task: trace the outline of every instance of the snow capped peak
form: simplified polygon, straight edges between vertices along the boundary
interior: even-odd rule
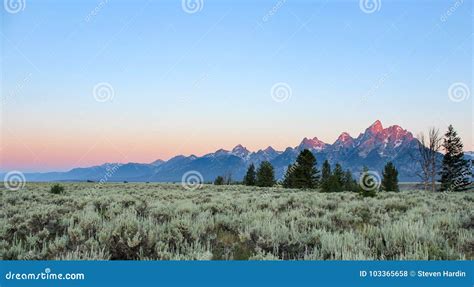
[[[229,153],[229,151],[224,149],[220,149],[215,152],[216,156],[218,154],[225,154]]]
[[[354,140],[347,132],[343,132],[333,144],[334,150],[338,150],[342,148],[353,147],[354,145]]]
[[[380,156],[384,157],[396,155],[399,150],[410,146],[414,138],[411,133],[397,125],[394,125],[384,129],[379,121],[376,122],[366,129],[365,133],[361,134],[356,140],[356,144],[359,156],[365,157],[374,151]]]
[[[238,144],[238,145],[234,147],[230,153],[237,156],[242,157],[247,157],[250,152],[249,150],[240,144]]]
[[[404,134],[404,135],[409,133],[408,131],[403,129],[402,127],[397,125],[393,125],[385,129],[389,134]]]
[[[312,138],[314,139],[309,139],[305,137],[297,148],[300,149],[308,149],[321,150],[326,147],[326,143],[325,143],[321,141],[316,137]]]
[[[353,140],[353,138],[346,132],[344,132],[338,137],[337,142],[345,142]]]
[[[240,144],[236,145],[232,150],[232,152],[245,151],[243,150],[248,151],[245,147]]]
[[[391,127],[398,131],[404,130],[400,127],[401,126],[395,125]]]

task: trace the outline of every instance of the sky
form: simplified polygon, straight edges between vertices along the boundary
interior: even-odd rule
[[[179,1],[118,0],[88,1],[47,1],[19,0],[18,7],[6,0],[1,13],[1,78],[0,171],[59,171],[111,162],[151,162],[157,159],[168,159],[176,155],[202,155],[221,148],[230,149],[239,143],[255,151],[270,145],[277,149],[298,145],[303,137],[315,137],[332,144],[344,130],[355,137],[376,120],[380,120],[384,126],[399,125],[417,135],[435,125],[443,131],[452,123],[463,139],[465,150],[474,150],[472,109],[473,29],[472,1],[305,1],[301,0],[259,1]]]

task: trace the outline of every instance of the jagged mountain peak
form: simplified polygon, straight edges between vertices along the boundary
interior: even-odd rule
[[[248,156],[250,153],[250,151],[245,147],[240,144],[239,144],[235,146],[230,153],[237,156],[244,158]]]
[[[398,125],[393,125],[383,130],[388,134],[395,135],[410,135],[412,134],[408,131],[404,129]]]
[[[271,146],[269,146],[263,150],[264,152],[269,153],[273,153],[277,151]]]
[[[382,122],[381,124],[380,120],[376,120],[373,124],[366,129],[366,133],[368,132],[372,134],[376,134],[383,131],[384,128],[383,127]]]
[[[337,142],[345,142],[353,140],[353,139],[350,135],[349,133],[345,132],[341,133],[341,134],[336,141]]]
[[[336,151],[337,151],[343,148],[345,149],[354,147],[354,143],[355,143],[354,139],[346,132],[343,132],[333,144],[333,150]]]
[[[327,145],[327,144],[315,137],[311,139],[305,137],[302,141],[299,146],[296,147],[296,149],[300,150],[305,149],[316,150],[320,150],[324,149]]]
[[[248,152],[247,148],[240,144],[236,145],[232,150],[232,152],[236,151],[247,150]]]
[[[379,121],[377,121],[367,129],[365,133],[361,134],[357,139],[357,149],[359,156],[364,158],[372,152],[377,154],[382,157],[389,157],[397,154],[398,149],[408,147],[413,143],[414,137],[410,132],[397,125],[393,125],[384,129]]]

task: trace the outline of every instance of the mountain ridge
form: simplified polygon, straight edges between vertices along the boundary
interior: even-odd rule
[[[381,122],[377,120],[355,138],[346,132],[342,132],[336,140],[331,144],[323,142],[316,137],[303,139],[296,147],[288,147],[284,150],[278,151],[271,146],[257,151],[251,151],[239,143],[230,150],[221,149],[201,156],[189,155],[191,156],[177,155],[166,161],[158,159],[149,164],[144,163],[106,164],[84,168],[74,168],[66,172],[32,173],[24,174],[28,181],[79,181],[83,180],[100,181],[135,181],[176,182],[181,181],[182,176],[189,171],[198,171],[202,176],[204,181],[210,182],[219,175],[229,175],[235,180],[242,180],[248,166],[253,163],[258,166],[262,161],[270,161],[275,169],[275,174],[278,179],[282,178],[287,166],[295,161],[298,154],[304,149],[308,149],[316,156],[319,169],[326,158],[332,165],[339,163],[355,175],[361,172],[364,166],[380,173],[387,162],[392,161],[399,170],[400,180],[413,181],[418,180],[416,163],[413,159],[417,156],[418,141],[412,133],[398,125],[394,125],[384,128]]]

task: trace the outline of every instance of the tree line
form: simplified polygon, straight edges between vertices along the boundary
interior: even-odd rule
[[[324,161],[321,172],[317,167],[317,160],[311,151],[307,149],[301,151],[294,163],[289,165],[286,171],[283,180],[279,183],[285,188],[313,189],[320,188],[324,192],[330,192],[351,191],[360,192],[366,195],[370,196],[374,195],[375,190],[366,190],[360,187],[349,170],[344,171],[341,165],[338,162],[332,170],[328,160]],[[271,163],[267,161],[263,161],[257,170],[253,162],[248,168],[243,180],[243,184],[248,186],[271,187],[278,183],[274,174],[274,168]],[[385,167],[381,186],[383,190],[392,191],[398,191],[398,172],[393,164],[390,161]],[[214,182],[215,185],[231,184],[226,182],[223,176],[218,176]],[[364,172],[369,171],[365,167]]]
[[[464,191],[471,188],[472,174],[471,168],[472,161],[464,159],[463,144],[461,139],[451,124],[448,128],[443,138],[440,134],[439,129],[433,128],[430,129],[427,136],[423,134],[418,134],[418,157],[414,158],[419,167],[418,175],[422,182],[425,190],[436,191],[438,182],[440,183],[439,191]],[[441,159],[440,152],[445,151]]]
[[[278,183],[285,188],[313,189],[319,188],[324,192],[331,192],[350,191],[359,192],[366,196],[373,196],[379,188],[384,191],[399,191],[398,170],[392,162],[388,162],[384,167],[380,179],[373,179],[381,182],[375,182],[376,188],[370,189],[365,188],[355,180],[350,170],[344,170],[340,164],[336,163],[333,169],[328,160],[324,161],[320,171],[317,167],[317,159],[310,150],[306,149],[300,152],[294,163],[289,165],[281,182],[276,182],[273,164],[264,160],[257,169],[253,163],[248,168],[242,183],[248,186],[271,187]],[[441,139],[437,130],[432,129],[427,137],[419,136],[418,161],[421,167],[420,174],[425,187],[431,186],[434,192],[437,180],[436,176],[440,174],[441,190],[462,191],[468,189],[471,182],[471,173],[469,161],[464,160],[463,145],[454,128],[450,125],[444,139],[444,143],[441,143]],[[215,185],[231,184],[230,175],[225,177],[219,176],[214,180]],[[368,168],[364,167],[358,182],[366,182],[366,177],[370,176]],[[445,152],[439,172],[438,164],[439,151],[443,147]]]

